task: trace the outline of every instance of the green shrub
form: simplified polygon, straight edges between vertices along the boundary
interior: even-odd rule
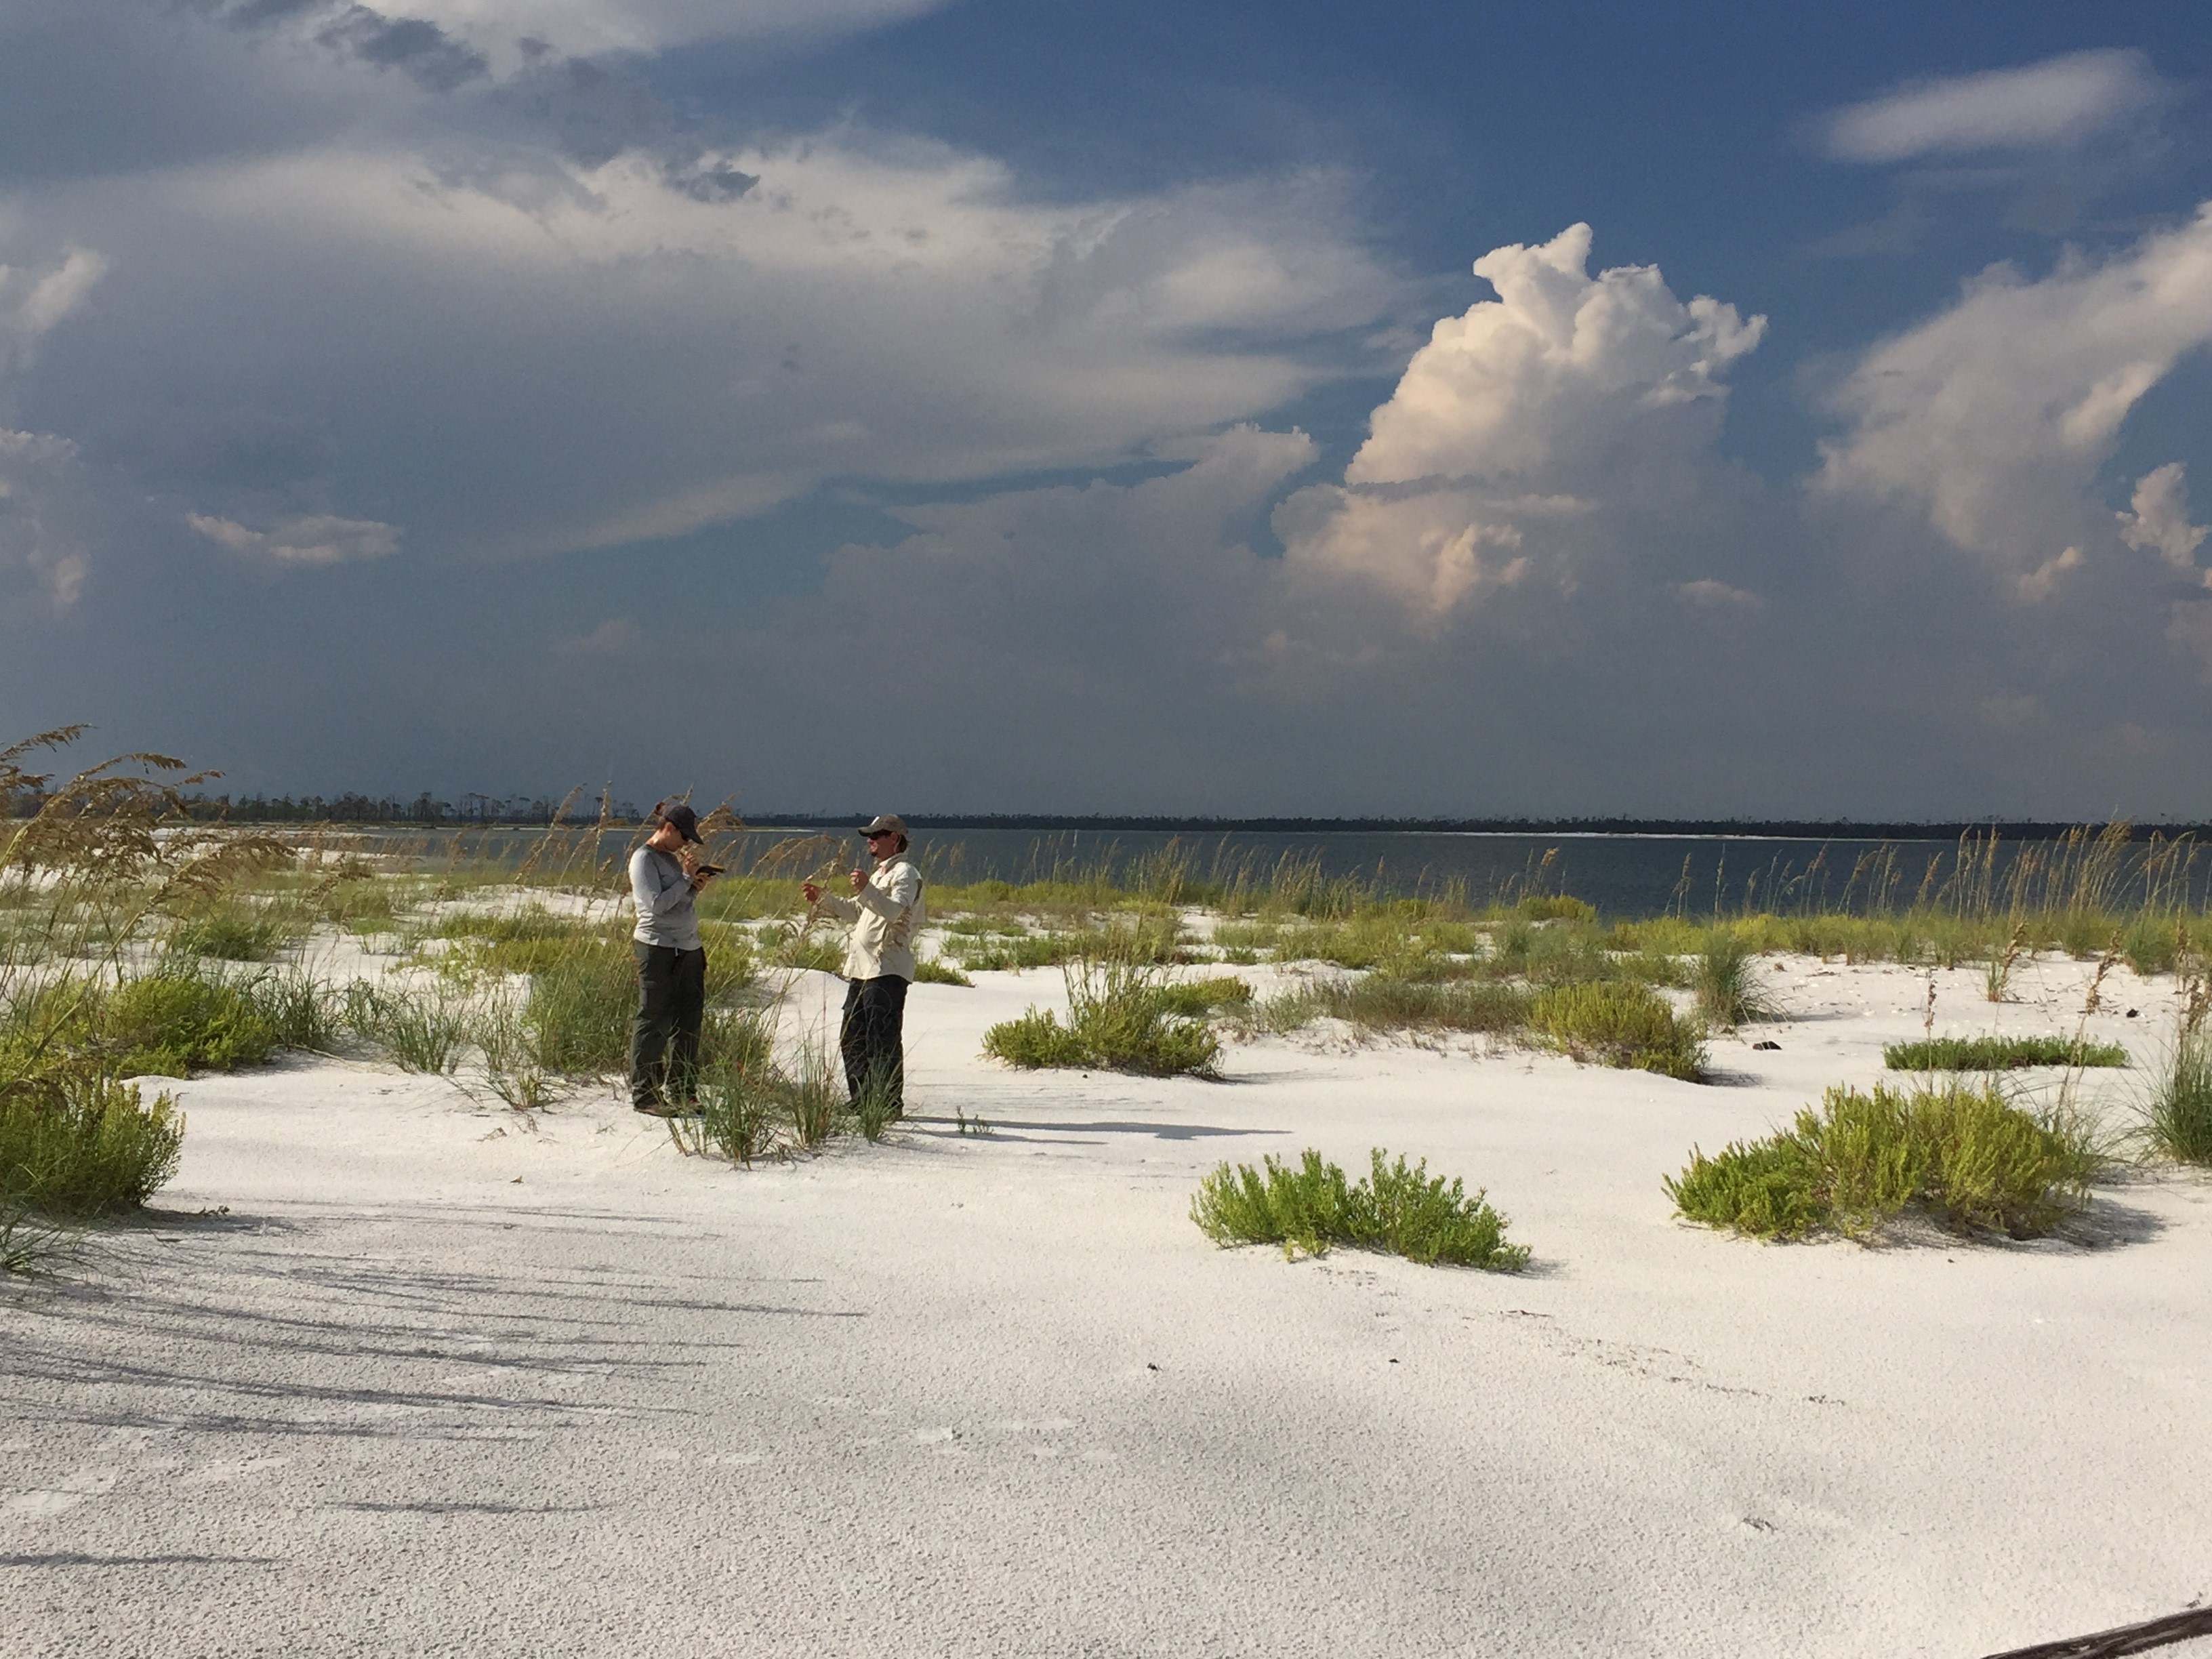
[[[1679,1212],[1686,1218],[1761,1238],[1802,1237],[1823,1223],[1827,1214],[1815,1195],[1815,1179],[1796,1143],[1783,1134],[1760,1141],[1731,1143],[1718,1156],[1708,1157],[1694,1148],[1690,1164],[1680,1175],[1663,1182]]]
[[[2118,1043],[2079,1042],[2058,1036],[1990,1036],[1971,1038],[1948,1037],[1886,1045],[1883,1051],[1885,1067],[1902,1071],[1993,1071],[2038,1066],[2093,1067],[2124,1067],[2130,1062],[2126,1050]]]
[[[1096,1068],[1153,1075],[1218,1076],[1219,1040],[1203,1021],[1177,1011],[1172,1003],[1175,991],[1150,963],[1111,958],[1072,964],[1064,969],[1070,1012],[1065,1027],[1050,1011],[1031,1008],[1018,1019],[994,1025],[985,1035],[984,1053],[1018,1066]]]
[[[125,982],[98,1007],[99,1048],[116,1075],[160,1074],[183,1078],[194,1070],[228,1070],[265,1062],[283,1038],[277,1025],[248,988],[192,975],[166,972]]]
[[[984,1054],[1023,1069],[1085,1068],[1091,1063],[1088,1048],[1074,1032],[1060,1024],[1054,1012],[1032,1006],[1015,1019],[994,1024],[986,1033],[983,1042]]]
[[[2185,1023],[2165,1066],[2154,1081],[2144,1106],[2144,1128],[2154,1152],[2174,1160],[2199,1164],[2212,1164],[2212,1040],[2201,1024]]]
[[[2105,1161],[2077,1127],[2053,1115],[2039,1118],[2008,1104],[1993,1090],[1954,1089],[1920,1097],[1917,1136],[1929,1146],[1929,1170],[1923,1197],[1938,1218],[1954,1228],[2002,1231],[2016,1238],[2039,1237],[2087,1202],[2087,1188]]]
[[[179,1158],[185,1121],[166,1093],[144,1104],[138,1088],[81,1062],[14,1078],[0,1088],[0,1205],[60,1214],[94,1213],[139,1206],[172,1176]]]
[[[1684,1218],[1756,1237],[1796,1238],[1824,1228],[1864,1239],[1912,1205],[1957,1231],[1999,1230],[2020,1239],[2040,1235],[2086,1201],[2087,1186],[2104,1162],[2086,1126],[2057,1112],[2038,1117],[2009,1104],[1990,1086],[1954,1084],[1901,1091],[1878,1085],[1869,1092],[1841,1086],[1826,1091],[1820,1108],[1801,1110],[1791,1127],[1762,1140],[1733,1143],[1711,1158],[1694,1148],[1689,1166],[1663,1186]]]
[[[1678,1017],[1666,1001],[1644,984],[1615,981],[1564,984],[1537,994],[1528,1016],[1532,1027],[1578,1060],[1595,1058],[1612,1066],[1650,1071],[1683,1080],[1698,1081],[1704,1071],[1706,1054],[1698,1029]]]
[[[1468,1199],[1459,1179],[1429,1178],[1424,1160],[1409,1169],[1403,1156],[1390,1164],[1380,1148],[1372,1150],[1370,1174],[1350,1184],[1341,1169],[1306,1149],[1296,1168],[1269,1156],[1261,1170],[1224,1164],[1203,1180],[1190,1207],[1193,1222],[1218,1244],[1272,1243],[1318,1255],[1335,1243],[1400,1255],[1428,1265],[1440,1261],[1498,1271],[1513,1271],[1526,1264],[1528,1249],[1504,1241],[1505,1223],[1480,1191]]]
[[[919,983],[939,983],[972,988],[974,981],[957,967],[939,959],[916,959],[915,981]]]

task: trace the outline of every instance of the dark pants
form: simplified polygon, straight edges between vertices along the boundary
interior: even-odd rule
[[[908,981],[895,975],[849,981],[842,1025],[840,1043],[848,1091],[856,1102],[867,1091],[879,1091],[893,1117],[902,1115],[903,1066],[902,1040],[902,1012]]]
[[[632,1025],[629,1073],[632,1103],[641,1105],[690,1102],[695,1095],[704,1003],[705,955],[703,950],[685,951],[632,941],[638,975],[639,1001]]]

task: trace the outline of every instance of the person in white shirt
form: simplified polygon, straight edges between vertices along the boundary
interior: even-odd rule
[[[811,881],[802,884],[806,901],[853,924],[841,972],[848,981],[840,1042],[848,1090],[855,1103],[872,1092],[893,1118],[903,1115],[902,1013],[907,990],[915,974],[914,940],[924,925],[921,878],[908,855],[910,842],[902,818],[889,814],[878,816],[860,831],[876,863],[872,873],[855,868],[848,875],[854,897],[829,895]]]
[[[697,867],[696,849],[702,842],[695,812],[686,803],[663,801],[653,808],[653,830],[630,857],[629,873],[637,917],[633,939],[640,997],[632,1024],[629,1066],[630,1095],[635,1110],[662,1115],[693,1112],[704,1004],[705,959],[693,902],[712,872]]]

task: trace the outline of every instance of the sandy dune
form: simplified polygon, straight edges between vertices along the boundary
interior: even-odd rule
[[[888,1144],[748,1173],[690,1159],[610,1095],[563,1104],[536,1127],[438,1081],[330,1061],[186,1084],[187,1155],[155,1224],[114,1238],[74,1282],[0,1292],[0,1650],[10,1655],[1977,1655],[2179,1610],[2212,1587],[2212,1182],[2167,1173],[2108,1188],[2075,1241],[1760,1247],[1675,1224],[1658,1184],[1690,1148],[1764,1130],[1832,1082],[1871,1079],[1881,1042],[1920,1032],[1921,975],[1796,962],[1771,978],[1802,1018],[1769,1030],[1778,1053],[1717,1041],[1729,1084],[1703,1088],[1523,1054],[1272,1040],[1232,1048],[1224,1084],[1006,1072],[975,1058],[984,1026],[1060,992],[1052,972],[917,989],[908,1016],[915,1120]],[[1185,1215],[1195,1180],[1216,1162],[1314,1146],[1351,1165],[1379,1144],[1486,1186],[1535,1260],[1509,1278],[1341,1253],[1316,1262],[1212,1247]],[[1992,1009],[1974,973],[1942,975],[1938,1030],[2072,1030],[2084,969],[2057,962],[2021,970],[2022,1004]],[[2169,1022],[2171,989],[2123,979],[2095,1029],[2148,1058]],[[988,1137],[956,1133],[955,1109],[993,1125]]]

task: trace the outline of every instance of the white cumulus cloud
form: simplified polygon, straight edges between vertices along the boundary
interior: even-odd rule
[[[2212,343],[2212,204],[2184,227],[2148,236],[2126,252],[2101,263],[2070,257],[2047,277],[2029,282],[2004,269],[1984,275],[1950,309],[1867,353],[1832,397],[1849,429],[1826,445],[1818,486],[1828,494],[1901,502],[1923,511],[1949,540],[2017,574],[2039,573],[2094,532],[2087,492],[2134,404],[2186,354]]]
[[[2026,66],[1920,82],[1836,112],[1824,122],[1827,152],[1838,160],[1892,164],[1931,155],[2071,148],[2154,112],[2166,101],[2166,89],[2141,52],[2107,49],[2068,54]]]
[[[1612,501],[1674,501],[1697,490],[1702,457],[1717,430],[1727,393],[1722,374],[1759,341],[1765,322],[1707,296],[1679,301],[1655,266],[1622,266],[1588,274],[1591,229],[1578,223],[1543,246],[1498,247],[1474,264],[1499,295],[1439,323],[1371,420],[1371,434],[1348,466],[1344,487],[1316,486],[1295,495],[1275,516],[1292,571],[1312,580],[1352,579],[1387,591],[1430,625],[1455,609],[1539,577],[1569,591],[1577,580],[1571,550],[1587,543],[1577,528]]]
[[[1577,223],[1544,245],[1501,246],[1474,262],[1474,273],[1490,281],[1500,296],[1437,323],[1430,341],[1412,360],[1390,400],[1374,412],[1371,435],[1350,465],[1347,483],[1382,484],[1432,477],[1541,480],[1586,477],[1622,442],[1681,424],[1676,412],[1683,405],[1719,406],[1726,396],[1718,375],[1759,343],[1766,321],[1705,296],[1678,301],[1656,266],[1621,266],[1587,275],[1593,232]]]
[[[228,519],[195,514],[187,515],[187,523],[198,533],[237,555],[281,567],[313,567],[390,556],[397,551],[403,532],[396,526],[374,520],[350,520],[326,515],[310,515],[278,522],[264,531],[255,531]]]
[[[2196,550],[2208,536],[2208,527],[2190,523],[2185,463],[2174,462],[2161,466],[2143,476],[2134,487],[2130,509],[2118,514],[2123,540],[2131,548],[2154,552],[2179,572],[2196,574]]]

